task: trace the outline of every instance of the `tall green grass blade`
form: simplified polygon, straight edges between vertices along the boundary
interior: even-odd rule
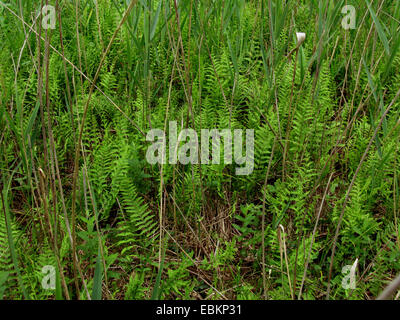
[[[389,56],[390,56],[390,52],[389,43],[385,33],[379,20],[374,10],[368,0],[365,0],[367,4],[368,8],[369,11],[373,20],[380,39],[385,49],[386,54]]]
[[[150,33],[150,41],[152,41],[154,37],[159,20],[159,18],[161,10],[162,1],[159,1],[159,4],[157,10],[153,19],[152,18],[152,23]]]
[[[400,34],[399,34],[396,39],[393,46],[392,47],[391,54],[388,60],[385,65],[383,74],[382,81],[385,81],[387,78],[391,69],[393,66],[393,62],[395,58],[398,53],[400,45]]]
[[[57,265],[56,267],[56,287],[55,296],[56,300],[63,300],[63,297],[61,284],[60,271]]]
[[[102,287],[103,269],[103,265],[100,252],[100,247],[96,260],[95,272],[93,281],[92,300],[101,300],[102,298]]]
[[[15,246],[15,241],[12,233],[11,224],[11,219],[9,209],[8,197],[8,193],[10,189],[11,183],[13,176],[20,165],[17,165],[13,171],[8,181],[9,182],[5,181],[5,178],[3,174],[3,189],[1,193],[1,197],[4,216],[3,217],[5,220],[7,231],[7,235],[10,252],[15,271],[17,275],[19,285],[23,295],[25,299],[30,299],[29,295],[26,290],[21,276],[18,261],[18,257]]]

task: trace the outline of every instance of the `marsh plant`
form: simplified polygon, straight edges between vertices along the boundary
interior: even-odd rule
[[[400,118],[400,1],[384,0],[117,0],[2,0],[0,9],[0,298],[11,299],[376,299],[400,271],[399,194]],[[399,298],[396,281],[382,297]]]

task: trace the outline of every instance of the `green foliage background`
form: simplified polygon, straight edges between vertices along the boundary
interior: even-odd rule
[[[0,159],[2,199],[0,206],[0,296],[6,299],[294,299],[374,299],[400,270],[399,207],[399,162],[400,1],[260,0],[144,0],[136,1],[121,27],[117,29],[131,1],[49,1],[57,10],[56,29],[44,30],[34,15],[48,1],[12,0],[0,2]],[[146,160],[147,142],[144,135],[152,128],[163,129],[169,121],[177,121],[179,128],[210,129],[255,129],[254,173],[247,176],[235,176],[235,165],[150,165]],[[342,267],[353,264],[358,258],[356,290],[342,288]],[[356,29],[344,30],[341,25],[345,3],[356,7]],[[41,285],[44,265],[56,267],[56,290],[44,290]],[[306,41],[297,48],[296,32],[306,32]]]

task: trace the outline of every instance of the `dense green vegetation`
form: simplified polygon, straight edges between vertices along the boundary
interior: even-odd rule
[[[399,195],[400,64],[400,2],[393,0],[199,0],[131,0],[66,0],[54,1],[11,0],[0,2],[0,297],[11,299],[375,299],[400,270]],[[168,121],[177,121],[179,129],[255,129],[254,170],[250,175],[235,175],[235,164],[149,164],[145,155],[150,144],[145,137],[151,128],[168,129]],[[44,29],[37,14],[46,3],[56,7],[56,29]],[[347,289],[342,286],[342,268],[357,261],[356,287]],[[342,8],[347,4],[356,7],[356,28],[344,30]],[[45,266],[55,267],[55,289],[42,287]],[[297,43],[296,32],[306,32],[305,42]]]

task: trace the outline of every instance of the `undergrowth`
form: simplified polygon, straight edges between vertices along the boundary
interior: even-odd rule
[[[0,298],[9,299],[374,299],[400,270],[399,209],[399,131],[400,5],[398,1],[324,1],[164,0],[123,1],[47,1],[57,9],[56,29],[44,29],[34,18],[40,7],[39,1],[8,0],[0,3],[0,159],[2,196],[0,222]],[[151,164],[145,159],[149,144],[145,136],[150,129],[168,129],[168,122],[175,120],[179,129],[254,130],[254,169],[250,175],[235,175],[235,164]],[[357,28],[344,31],[341,24],[344,2],[356,6]],[[344,289],[342,268],[357,261],[356,288]],[[56,269],[56,287],[48,290],[42,287],[45,265]],[[297,47],[296,32],[306,32],[306,41]]]

